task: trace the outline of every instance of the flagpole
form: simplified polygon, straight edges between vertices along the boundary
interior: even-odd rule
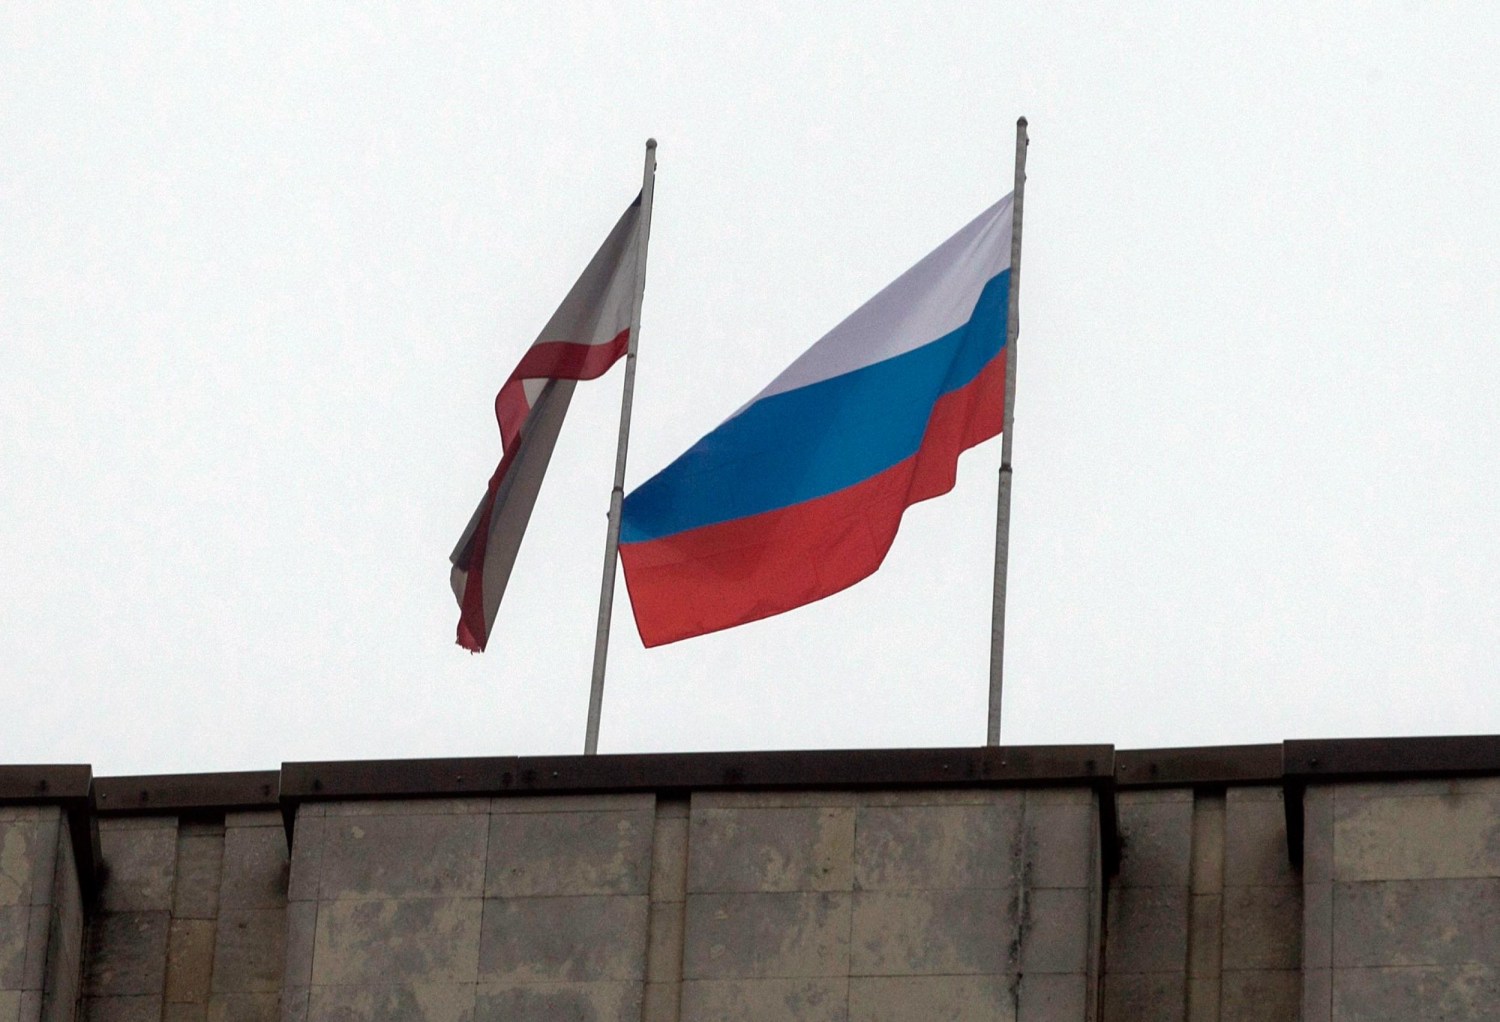
[[[1026,117],[1017,120],[1013,201],[1013,214],[1006,342],[1006,354],[1001,465],[999,474],[992,621],[992,635],[987,731],[987,745],[996,746],[1000,744],[1009,535],[1012,479],[1012,455],[1014,406],[1017,371],[1017,341],[1019,330],[1018,302],[1021,261],[1022,222],[1026,154],[1028,142]]]
[[[614,475],[609,511],[606,550],[603,568],[584,753],[593,756],[597,751],[604,681],[610,632],[620,528],[624,478],[626,466],[649,237],[653,207],[656,139],[646,141],[641,202],[641,225],[638,236],[635,269],[636,277],[625,365],[623,391]]]

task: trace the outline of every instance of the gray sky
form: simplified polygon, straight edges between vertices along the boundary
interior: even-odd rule
[[[0,18],[0,761],[89,761],[102,773],[264,768],[293,759],[577,752],[581,744],[621,373],[580,386],[488,654],[471,657],[456,647],[446,559],[500,453],[492,396],[638,187],[644,138],[662,141],[628,486],[644,480],[734,409],[851,310],[1010,188],[1014,118],[1030,117],[1005,730],[1007,742],[1196,745],[1317,736],[1500,732],[1499,406],[1493,365],[1500,310],[1500,16],[1491,4],[1370,5],[398,5],[3,5]],[[983,740],[997,441],[966,454],[955,493],[911,509],[885,568],[852,590],[780,618],[650,651],[642,650],[620,587],[601,751],[980,744]]]

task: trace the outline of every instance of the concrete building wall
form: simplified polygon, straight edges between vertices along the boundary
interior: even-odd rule
[[[1306,904],[1302,965],[1304,978],[1304,1022],[1399,1022],[1427,1018],[1461,1022],[1500,1019],[1500,777],[1315,785],[1306,792],[1305,898]]]
[[[1093,793],[1085,788],[874,793],[705,794],[693,798],[690,831],[681,1017],[686,1022],[804,1019],[813,1022],[892,1022],[917,1017],[934,1020],[1010,1019],[1058,1022],[1090,1018],[1098,961],[1099,854]]]
[[[1211,787],[1120,792],[1121,869],[1109,889],[1104,1016],[1108,1022],[1296,1022],[1300,1013],[1302,892],[1300,876],[1289,862],[1282,791],[1276,786]]]
[[[279,1011],[287,921],[287,844],[280,813],[268,810],[199,816],[155,815],[107,818],[98,822],[104,877],[88,926],[88,951],[83,980],[82,1019],[94,1022],[277,1022]]]
[[[304,804],[297,816],[283,1016],[289,1022],[342,1020],[679,1022],[1011,1019],[1068,1022],[1085,1019],[1097,980],[1099,880],[1097,810],[1091,790],[1042,789],[892,793],[700,793],[686,800],[635,795]]]
[[[644,994],[656,808],[652,796],[628,795],[566,798],[452,799],[303,805],[297,815],[283,1019],[292,1020],[416,1020],[446,1022],[474,1019],[640,1019]]]
[[[315,764],[295,773],[92,780],[87,768],[0,768],[0,1022],[529,1022],[978,1022],[1391,1022],[1500,1019],[1500,739],[1330,743],[1135,754],[1112,768],[1097,748],[693,757]],[[521,782],[528,794],[496,794]]]
[[[10,1022],[74,1022],[82,958],[84,919],[82,898],[65,816],[57,806],[0,806],[0,1020]]]

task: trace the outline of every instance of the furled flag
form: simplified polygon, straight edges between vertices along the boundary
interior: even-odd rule
[[[485,648],[526,527],[577,381],[599,377],[627,351],[637,276],[637,259],[641,201],[639,196],[624,213],[553,316],[496,395],[495,409],[502,437],[503,457],[452,556],[451,583],[460,608],[457,642],[475,653]]]
[[[1005,346],[1011,258],[1012,197],[990,208],[834,328],[740,410],[625,499],[620,550],[638,628],[645,646],[654,646],[772,616],[838,592],[876,571],[894,541],[905,507],[951,490],[959,454],[1002,429],[1006,365]]]

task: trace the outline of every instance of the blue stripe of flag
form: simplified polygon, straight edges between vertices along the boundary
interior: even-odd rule
[[[758,401],[717,428],[625,499],[620,540],[625,543],[643,542],[812,500],[848,488],[916,454],[937,399],[970,383],[1004,346],[1010,271],[1006,269],[986,284],[967,323],[937,340],[899,356],[824,381]]]

